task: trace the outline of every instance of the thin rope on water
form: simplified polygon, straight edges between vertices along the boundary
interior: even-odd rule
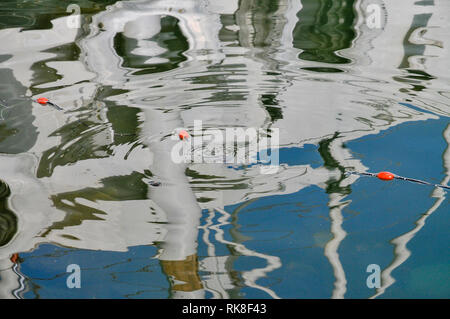
[[[349,175],[351,174],[367,176],[376,177],[380,179],[385,180],[397,179],[411,182],[426,185],[437,187],[445,189],[450,189],[450,186],[443,185],[439,184],[436,184],[421,180],[407,177],[400,176],[389,172],[372,173],[368,172],[361,172],[349,171],[345,173]],[[385,174],[389,176],[388,174],[392,175],[392,178],[383,178],[383,174]]]

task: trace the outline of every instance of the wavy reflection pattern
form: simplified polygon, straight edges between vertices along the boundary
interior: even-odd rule
[[[351,203],[346,197],[357,177],[343,175],[346,169],[366,171],[367,167],[344,146],[346,142],[378,133],[406,122],[419,121],[450,115],[447,78],[436,75],[449,66],[448,36],[450,25],[440,21],[450,4],[437,0],[433,6],[425,6],[415,1],[389,1],[379,8],[385,19],[381,29],[369,29],[364,19],[369,1],[363,0],[204,1],[156,0],[106,3],[83,15],[86,19],[83,31],[68,28],[67,16],[54,17],[51,28],[40,30],[0,29],[0,37],[12,45],[0,49],[2,73],[9,84],[0,87],[5,103],[0,110],[0,115],[12,120],[0,122],[0,176],[11,192],[0,213],[2,231],[0,251],[1,297],[19,297],[23,294],[24,282],[17,265],[9,259],[14,253],[29,251],[46,242],[82,249],[124,251],[133,245],[158,245],[161,270],[169,277],[172,298],[205,298],[207,292],[214,298],[229,298],[238,285],[231,277],[233,265],[240,256],[256,257],[265,265],[241,273],[242,285],[263,292],[267,297],[282,298],[281,292],[257,282],[280,269],[284,265],[278,256],[248,248],[242,242],[226,239],[224,228],[233,225],[225,207],[269,196],[295,193],[310,186],[320,187],[328,196],[330,239],[324,246],[324,254],[333,269],[334,281],[331,298],[344,298],[348,289],[346,274],[338,251],[346,237],[345,222],[342,212]],[[205,128],[224,130],[229,127],[280,128],[280,148],[302,148],[307,144],[316,144],[324,165],[283,165],[275,175],[261,175],[257,166],[240,167],[217,164],[174,164],[169,154],[175,143],[170,137],[176,128],[192,129],[195,120],[202,120]],[[373,297],[379,296],[396,281],[390,274],[412,254],[405,246],[425,224],[425,220],[444,200],[444,194],[435,193],[439,198],[411,231],[393,239],[395,260],[382,273],[382,286]],[[44,94],[66,110],[62,112],[35,106],[30,99]],[[196,255],[200,228],[203,232],[202,240],[208,248],[208,256],[201,259]],[[216,242],[228,247],[229,255],[217,255],[209,236],[213,231]],[[200,222],[204,210],[209,214],[202,226]],[[151,187],[149,181],[160,181],[161,187]],[[415,108],[400,102],[414,101]],[[448,169],[448,149],[444,165]]]

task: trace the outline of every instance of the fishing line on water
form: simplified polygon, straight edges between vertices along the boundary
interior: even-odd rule
[[[390,172],[379,172],[379,173],[361,172],[349,171],[345,173],[349,175],[351,175],[349,174],[368,176],[372,177],[376,177],[379,179],[386,181],[397,179],[411,182],[430,186],[437,187],[445,189],[450,189],[450,186],[443,185],[439,184],[436,184],[421,180],[397,175]]]
[[[47,104],[59,111],[63,111],[64,109],[56,104],[50,101],[46,98],[41,97],[36,100],[36,102],[42,105],[47,105]],[[138,134],[134,133],[121,133],[113,132],[114,135],[119,136],[135,136]],[[80,119],[78,119],[78,122],[89,128],[90,128],[90,126]]]

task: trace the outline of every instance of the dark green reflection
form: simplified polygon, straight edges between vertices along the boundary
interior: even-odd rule
[[[0,248],[8,243],[9,243],[17,231],[17,217],[12,211],[8,209],[7,204],[7,199],[10,194],[10,190],[7,184],[6,184],[0,180]]]
[[[77,202],[76,199],[84,199],[91,202],[102,201],[118,201],[143,200],[147,198],[148,186],[142,179],[146,176],[143,173],[134,172],[129,175],[108,177],[101,180],[103,186],[100,188],[89,187],[71,192],[61,193],[56,195],[52,195],[51,199],[55,207],[59,210],[66,212],[66,215],[63,220],[53,223],[41,236],[46,236],[51,230],[62,229],[67,227],[80,225],[83,221],[90,220],[102,220],[101,216],[107,213],[103,211]]]
[[[336,51],[351,47],[352,42],[356,35],[353,25],[355,17],[353,9],[354,0],[302,0],[303,9],[297,15],[299,20],[293,32],[293,46],[304,51],[298,55],[300,59],[304,60],[328,63],[344,64],[350,62],[350,60],[336,54]]]
[[[102,101],[107,97],[123,93],[123,90],[115,90],[110,87],[101,87],[98,91],[93,102],[86,106],[81,107],[77,112],[82,112],[75,121],[65,124],[53,132],[50,136],[58,136],[61,138],[60,143],[46,150],[42,153],[37,172],[37,177],[39,178],[51,176],[55,167],[73,164],[81,160],[105,158],[112,155],[114,146],[125,144],[133,144],[128,153],[135,147],[142,145],[137,139],[139,132],[139,126],[140,122],[138,118],[139,109],[120,105],[116,105],[110,101]]]
[[[421,28],[424,28],[422,32],[424,33],[431,17],[431,14],[418,14],[413,17],[414,18],[408,31],[405,35],[403,42],[404,53],[402,61],[398,68],[405,70],[403,74],[399,76],[395,76],[392,78],[396,81],[407,84],[407,87],[400,89],[400,92],[404,92],[414,96],[416,92],[420,92],[426,89],[426,85],[432,80],[437,78],[423,70],[417,69],[413,69],[410,63],[413,57],[420,57],[425,60],[425,44],[418,43],[415,41],[411,41],[412,33]],[[435,45],[440,45],[437,41]]]
[[[282,111],[281,107],[279,106],[279,102],[276,94],[262,94],[261,99],[261,100],[267,111],[268,112],[272,122],[283,118]]]
[[[236,12],[236,21],[240,28],[239,35],[239,42],[241,47],[263,47],[272,45],[274,31],[276,30],[276,26],[279,22],[279,18],[275,17],[275,15],[279,7],[278,2],[280,1],[266,0],[249,0],[245,1],[240,1],[239,8]]]
[[[50,135],[61,137],[61,143],[43,152],[39,165],[37,173],[37,178],[47,177],[51,176],[53,171],[56,166],[63,166],[74,163],[78,161],[93,158],[101,158],[111,156],[111,151],[109,148],[109,142],[112,138],[108,128],[100,123],[96,123],[87,119],[83,119],[65,125],[60,128]],[[103,141],[103,144],[95,143],[96,139]],[[87,133],[85,132],[91,127],[97,127]],[[76,143],[72,142],[77,139]]]
[[[2,0],[0,3],[0,29],[20,27],[22,30],[41,29],[50,29],[53,27],[51,20],[61,17],[68,16],[72,13],[66,11],[68,6],[72,4],[76,4],[80,7],[81,15],[91,15],[99,12],[105,9],[106,6],[114,3],[118,0],[42,0],[38,1],[22,0]]]
[[[399,68],[402,69],[410,67],[409,63],[409,59],[413,56],[423,56],[425,51],[425,44],[420,44],[414,43],[410,41],[411,36],[414,31],[420,28],[423,28],[427,26],[432,14],[419,14],[414,16],[411,26],[408,31],[405,35],[403,42],[404,52],[404,56],[402,62],[400,63]]]
[[[31,111],[32,106],[30,100],[22,98],[26,92],[26,88],[19,82],[14,77],[12,70],[8,69],[0,69],[0,77],[2,80],[0,86],[0,153],[9,154],[15,154],[28,151],[35,143],[37,139],[37,131],[33,123],[35,119]],[[2,62],[4,56],[0,56],[0,62]]]
[[[342,70],[337,68],[323,67],[305,67],[301,69],[314,72],[325,73],[338,73],[345,72]]]
[[[175,17],[169,16],[161,17],[161,31],[156,35],[150,39],[146,39],[154,42],[161,48],[166,49],[164,53],[159,54],[158,57],[166,60],[167,62],[152,64],[145,63],[151,57],[134,54],[130,52],[137,46],[137,40],[125,37],[122,33],[117,34],[114,40],[114,47],[118,55],[123,58],[123,67],[133,68],[142,70],[134,72],[133,75],[139,75],[153,73],[163,72],[171,70],[177,67],[182,62],[187,60],[186,56],[183,53],[189,49],[189,45],[187,39],[183,34],[178,24],[180,22]]]
[[[340,185],[341,181],[345,178],[344,171],[345,173],[345,169],[333,156],[330,147],[331,143],[335,140],[340,137],[339,131],[334,133],[333,137],[325,139],[319,142],[319,146],[318,151],[324,162],[324,167],[331,170],[338,169],[342,173],[339,180],[332,179],[326,182],[326,194],[338,193],[344,195],[351,193],[351,189],[350,185],[344,187]]]
[[[42,94],[46,94],[50,88],[39,88],[40,85],[48,83],[55,82],[62,79],[62,75],[58,74],[57,70],[49,66],[48,62],[63,61],[78,61],[81,52],[79,48],[74,42],[58,46],[42,51],[43,52],[51,53],[53,56],[49,59],[37,61],[30,68],[33,73],[33,82],[30,88],[31,91],[34,96]],[[54,90],[58,87],[52,87],[50,90]]]

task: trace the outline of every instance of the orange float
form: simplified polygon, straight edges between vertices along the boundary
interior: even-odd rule
[[[395,177],[396,176],[392,173],[388,172],[379,172],[377,175],[378,178],[382,180],[393,180]]]
[[[10,257],[11,262],[16,263],[19,257],[20,256],[16,253],[14,253],[11,257],[11,259]]]
[[[36,101],[40,104],[44,105],[48,103],[46,102],[50,101],[46,98],[42,97],[40,99],[39,97]]]
[[[179,133],[179,137],[181,140],[188,139],[190,136],[188,132],[184,130],[181,130]]]

